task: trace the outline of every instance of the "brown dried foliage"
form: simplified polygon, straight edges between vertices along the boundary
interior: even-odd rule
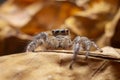
[[[111,47],[107,47],[103,48],[103,53],[95,52],[90,52],[90,55],[88,60],[86,61],[85,59],[84,52],[82,52],[78,55],[76,63],[74,65],[72,71],[69,67],[72,57],[72,52],[70,51],[57,51],[45,52],[27,53],[16,54],[7,56],[0,57],[0,76],[1,80],[63,80],[61,79],[66,80],[119,80],[120,78],[119,71],[120,71],[119,67],[120,67],[119,61],[120,63],[120,54],[115,49]],[[120,50],[117,50],[118,51],[120,51]]]
[[[24,52],[27,44],[32,38],[32,36],[39,33],[39,32],[46,31],[50,31],[51,29],[62,28],[68,28],[71,32],[71,37],[73,38],[78,35],[82,36],[86,36],[95,41],[101,47],[107,46],[111,46],[115,48],[113,48],[107,47],[102,49],[106,52],[94,54],[97,52],[91,52],[90,57],[88,61],[84,61],[84,52],[82,53],[78,56],[78,60],[75,64],[73,70],[69,70],[68,67],[72,56],[71,51],[60,52],[61,54],[54,52],[56,51],[46,52],[41,52],[34,54],[35,53],[24,54],[26,53],[21,54],[17,54],[8,56],[0,57],[0,79],[3,80],[20,80],[18,79],[27,80],[44,80],[62,80],[60,79],[67,80],[119,80],[120,78],[119,74],[120,70],[119,71],[120,63],[119,65],[120,59],[120,55],[119,57],[120,50],[118,49],[113,49],[116,48],[120,48],[120,36],[119,38],[120,30],[120,1],[118,0],[9,0],[0,6],[0,55],[12,54],[20,52]],[[65,26],[60,26],[62,25],[67,25]],[[62,63],[60,63],[61,61],[62,59]],[[66,54],[69,53],[71,54]]]

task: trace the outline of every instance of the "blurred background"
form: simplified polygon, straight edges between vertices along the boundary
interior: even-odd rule
[[[82,36],[86,36],[88,37],[94,41],[101,47],[107,46],[111,46],[116,48],[120,48],[120,0],[0,0],[0,55],[5,55],[9,54],[20,53],[25,51],[26,46],[32,38],[32,36],[44,31],[49,31],[53,29],[62,28],[66,28],[70,30],[72,39],[76,36],[78,35]],[[62,26],[65,25],[67,26]]]

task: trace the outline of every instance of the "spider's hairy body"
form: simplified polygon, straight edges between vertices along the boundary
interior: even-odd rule
[[[103,51],[92,41],[86,37],[82,37],[78,36],[72,41],[70,35],[70,33],[68,29],[55,29],[57,30],[53,30],[51,31],[52,35],[47,34],[49,33],[43,32],[42,32],[34,37],[33,41],[30,42],[27,47],[26,51],[29,52],[34,52],[35,50],[38,46],[42,46],[44,50],[53,49],[73,49],[73,54],[72,61],[69,67],[71,70],[72,68],[72,66],[76,60],[77,55],[81,50],[85,50],[86,52],[86,59],[88,58],[89,54],[89,53],[91,46],[93,46],[98,50],[101,52]]]
[[[59,30],[54,30],[52,31],[52,35],[48,35],[47,33],[43,32],[35,36],[32,42],[28,44],[27,49],[26,51],[29,52],[34,52],[37,47],[40,46],[45,47],[42,49],[46,49],[44,50],[49,49],[68,49],[72,47],[72,43],[71,39],[69,35],[69,33],[67,29],[57,29]]]
[[[67,49],[71,47],[72,46],[72,42],[69,36],[62,36],[61,35],[54,37],[55,36],[48,37],[48,39],[46,41],[46,48],[49,49]]]

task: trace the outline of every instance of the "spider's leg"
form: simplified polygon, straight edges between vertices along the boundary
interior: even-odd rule
[[[86,55],[86,61],[88,58],[91,45],[89,44],[87,44],[85,48],[86,52],[85,57]]]
[[[80,42],[81,42],[81,38],[82,37],[78,36],[73,40],[73,54],[72,61],[69,67],[71,70],[72,68],[72,67],[75,61],[76,61],[77,55],[78,54],[80,49],[81,49]]]
[[[41,32],[41,33],[35,36],[33,40],[34,41],[32,41],[27,45],[26,52],[34,52],[35,49],[40,45],[44,44],[47,37],[48,37],[47,33],[43,32]]]
[[[69,67],[71,70],[72,68],[72,67],[74,63],[76,60],[78,53],[79,53],[80,45],[79,43],[75,43],[73,46],[73,54],[72,61]]]
[[[103,52],[103,50],[98,47],[95,43],[96,42],[91,41],[93,42],[91,42],[94,47],[101,52]]]

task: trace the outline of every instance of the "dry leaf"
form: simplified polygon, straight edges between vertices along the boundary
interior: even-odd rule
[[[104,48],[103,49],[102,58],[100,57],[101,53],[96,52],[92,52],[88,60],[86,61],[84,60],[85,58],[84,54],[78,55],[77,61],[74,65],[73,70],[70,70],[69,67],[73,54],[69,51],[63,53],[63,51],[59,52],[61,53],[55,52],[45,52],[29,53],[13,54],[15,55],[4,56],[0,57],[0,78],[3,80],[15,80],[19,79],[24,80],[62,80],[60,79],[67,80],[119,80],[119,69],[120,65],[119,60],[120,62],[120,56],[116,50],[110,47],[106,47]],[[117,60],[111,60],[111,58],[113,58],[117,59],[118,62],[115,61]],[[100,55],[98,56],[91,56],[93,55]],[[105,56],[106,54],[107,56],[107,57]],[[69,54],[67,53],[70,52]],[[98,54],[95,54],[96,53]]]

